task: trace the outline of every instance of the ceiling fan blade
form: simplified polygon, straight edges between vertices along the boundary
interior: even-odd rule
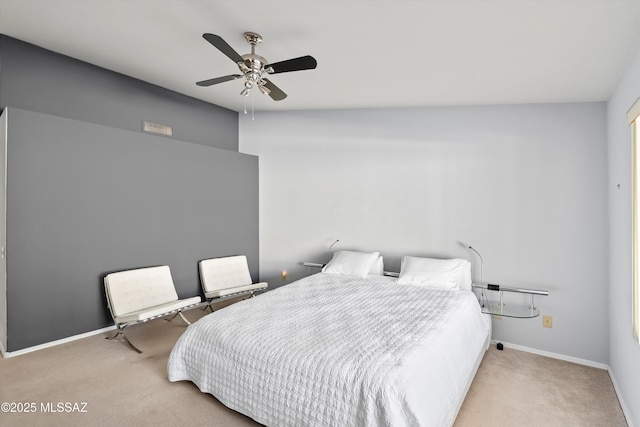
[[[269,96],[275,101],[279,101],[285,99],[288,95],[285,93],[270,81],[266,79],[261,79],[265,81],[264,85],[270,92],[269,91]]]
[[[224,39],[223,40],[220,36],[208,33],[203,34],[203,36],[206,40],[236,63],[245,61]]]
[[[317,65],[317,61],[311,56],[307,55],[308,56],[304,56],[283,61],[267,65],[274,70],[271,74],[304,70],[311,69],[315,69]]]
[[[233,74],[235,75],[229,75],[221,77],[196,82],[196,85],[205,87],[237,79],[244,76],[237,74]]]

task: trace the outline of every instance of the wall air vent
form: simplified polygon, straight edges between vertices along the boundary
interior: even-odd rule
[[[173,136],[173,131],[171,127],[164,125],[143,121],[143,131],[145,132],[163,135],[166,136]]]

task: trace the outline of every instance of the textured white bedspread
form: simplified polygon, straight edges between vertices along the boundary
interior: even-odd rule
[[[169,381],[191,380],[204,392],[211,393],[227,406],[269,426],[446,426],[452,424],[478,360],[484,352],[490,326],[482,315],[476,298],[472,292],[399,285],[385,278],[373,279],[319,273],[248,300],[242,301],[213,313],[192,324],[176,343],[168,362]]]

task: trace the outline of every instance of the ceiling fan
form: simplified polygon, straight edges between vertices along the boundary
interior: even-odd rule
[[[255,53],[255,46],[263,40],[259,34],[252,32],[245,32],[244,37],[251,46],[251,54],[240,55],[223,39],[218,35],[206,33],[202,37],[236,63],[242,74],[234,74],[196,82],[198,86],[209,86],[245,77],[244,88],[239,94],[247,96],[253,87],[257,86],[261,93],[268,95],[277,102],[284,99],[288,96],[269,80],[263,77],[266,74],[273,74],[311,69],[315,69],[317,65],[316,59],[309,55],[269,64],[265,58]]]

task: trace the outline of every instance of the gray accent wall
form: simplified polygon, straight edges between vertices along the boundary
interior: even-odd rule
[[[93,65],[4,35],[0,35],[0,111],[8,106],[139,132],[144,120],[173,127],[173,138],[181,140],[234,151],[238,151],[238,116],[236,112],[177,93],[146,82]]]
[[[238,152],[238,113],[0,34],[0,109],[9,112],[7,174],[7,351],[14,351],[112,325],[104,295],[102,275],[110,271],[156,265],[169,264],[180,297],[200,294],[196,261],[208,257],[247,254],[253,279],[258,280],[258,159]],[[173,137],[157,136],[141,132],[143,120],[173,127]]]
[[[6,248],[6,155],[6,119],[7,115],[5,111],[0,116],[0,246],[3,252],[0,256],[0,351],[6,352],[7,344],[7,308],[6,271],[6,259],[4,255],[4,248]]]
[[[258,113],[254,121],[240,117],[240,151],[260,156],[260,219],[261,277],[273,287],[283,283],[280,272],[287,269],[289,281],[308,273],[301,261],[327,262],[330,243],[340,238],[333,250],[350,249],[382,252],[386,269],[398,271],[402,255],[468,258],[474,261],[474,277],[479,280],[479,264],[461,242],[474,246],[484,257],[483,280],[514,287],[547,289],[551,295],[536,299],[543,314],[553,316],[553,329],[543,328],[541,319],[493,319],[494,338],[517,345],[603,364],[608,363],[609,324],[606,103],[561,104]]]
[[[248,257],[253,278],[258,280],[258,158],[251,155],[13,108],[8,108],[7,181],[7,251],[8,351],[13,351],[113,325],[107,309],[102,280],[105,273],[118,270],[165,264],[170,266],[179,297],[187,297],[201,294],[196,261],[209,257],[244,254]]]

